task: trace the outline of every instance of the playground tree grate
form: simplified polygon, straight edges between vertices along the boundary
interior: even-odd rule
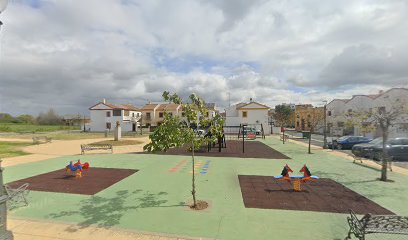
[[[231,140],[226,142],[227,148],[222,148],[220,153],[217,146],[212,148],[209,153],[206,146],[201,149],[195,151],[195,155],[199,156],[216,157],[224,157],[247,158],[252,158],[275,159],[290,159],[289,157],[276,150],[265,144],[259,141],[250,141],[246,140],[244,148],[244,154],[242,149],[243,147],[242,141],[235,140]],[[166,152],[162,152],[158,154],[175,155],[181,155],[188,156],[192,153],[188,151],[186,147],[180,148],[171,148]]]
[[[323,178],[316,180],[311,180],[301,184],[302,191],[294,193],[292,184],[284,180],[278,180],[268,176],[256,176],[240,175],[238,176],[244,203],[246,208],[277,209],[324,212],[343,213],[349,213],[349,208],[358,214],[395,214],[363,196],[330,179]]]
[[[58,170],[15,181],[7,184],[12,187],[18,187],[25,183],[29,183],[29,189],[36,191],[53,192],[68,193],[88,195],[93,195],[107,188],[129,176],[139,171],[135,169],[98,168],[92,168],[84,170],[81,178],[77,178],[72,174],[66,172],[65,168]]]

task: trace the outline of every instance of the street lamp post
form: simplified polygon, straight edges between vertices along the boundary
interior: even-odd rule
[[[324,102],[324,133],[323,148],[326,149],[327,147],[327,102],[326,100],[322,101]]]
[[[12,232],[7,230],[7,201],[9,197],[6,192],[3,183],[3,169],[1,166],[1,158],[0,161],[0,240],[10,240],[14,239]],[[0,15],[6,9],[8,2],[8,0],[0,0]],[[3,24],[0,20],[0,31],[1,29],[1,25],[4,25]]]

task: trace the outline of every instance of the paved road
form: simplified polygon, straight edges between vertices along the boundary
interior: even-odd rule
[[[311,144],[315,146],[323,147],[324,139],[323,135],[316,134],[312,134],[312,137]],[[408,169],[408,162],[393,162],[394,165]],[[286,132],[289,134],[300,138],[302,137],[302,133],[294,132]],[[337,150],[337,149],[334,151],[339,151],[350,155],[353,156],[353,155],[351,152],[351,150]],[[306,143],[308,143],[308,139],[294,139],[294,140]],[[337,137],[327,137],[327,142],[331,142],[333,139],[337,139]]]

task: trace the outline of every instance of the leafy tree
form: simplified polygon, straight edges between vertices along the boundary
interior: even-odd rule
[[[27,124],[34,124],[35,122],[35,118],[31,115],[27,114],[24,114],[20,115],[16,118],[21,122]]]
[[[275,120],[278,126],[279,126],[282,128],[288,125],[289,124],[291,119],[292,113],[293,112],[290,106],[284,105],[279,105],[275,106],[275,112],[273,113],[273,117]],[[284,131],[282,133],[283,135],[282,137],[284,145],[285,141]]]
[[[394,104],[388,104],[393,107],[388,108],[384,107],[380,107],[375,110],[377,111],[360,111],[355,113],[355,119],[358,120],[354,122],[368,129],[380,129],[382,134],[382,156],[380,156],[381,162],[381,174],[380,181],[387,181],[387,165],[390,160],[387,151],[386,144],[388,140],[389,128],[400,121],[403,115],[408,113],[408,106],[406,105],[392,103]]]
[[[196,195],[195,174],[194,164],[195,166],[195,159],[194,154],[196,149],[198,149],[205,144],[210,144],[217,139],[219,140],[223,133],[222,131],[223,121],[220,116],[216,116],[213,118],[205,117],[208,110],[207,109],[204,101],[194,93],[189,96],[189,103],[185,103],[176,93],[172,94],[166,91],[162,95],[165,101],[176,104],[180,104],[183,112],[183,117],[166,113],[165,114],[164,120],[149,137],[151,141],[150,143],[144,146],[144,150],[151,152],[158,151],[166,151],[170,148],[187,146],[192,155],[192,192],[193,202],[192,209],[197,207]],[[207,126],[210,133],[207,137],[198,137],[191,126]]]
[[[13,118],[10,114],[6,113],[0,113],[0,122],[5,123],[11,123],[15,121],[14,116]]]

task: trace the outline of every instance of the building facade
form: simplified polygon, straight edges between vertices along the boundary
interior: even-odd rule
[[[314,107],[310,104],[304,104],[300,105],[296,105],[295,112],[294,117],[295,115],[295,130],[298,131],[309,131],[313,130],[313,132],[318,133],[323,133],[324,129],[324,107]]]
[[[404,106],[408,106],[408,89],[404,88],[393,88],[387,91],[381,91],[377,94],[371,95],[355,95],[348,99],[335,99],[327,104],[327,130],[329,134],[333,136],[354,135],[363,135],[373,138],[381,136],[381,131],[379,128],[366,130],[361,124],[356,124],[357,117],[358,113],[364,112],[367,113],[372,113],[382,111],[391,111],[394,107],[399,105]],[[389,137],[408,136],[408,114],[406,110],[400,114],[389,129]]]
[[[149,103],[141,108],[142,116],[141,120],[142,126],[149,127],[154,127],[158,126],[163,122],[165,113],[168,113],[174,116],[178,116],[184,118],[183,112],[182,105],[178,104],[167,104],[153,103]],[[206,117],[211,118],[215,116],[218,111],[216,110],[215,103],[208,103],[206,105],[208,112]],[[200,117],[199,113],[196,114]]]
[[[267,106],[253,101],[248,102],[250,103],[239,103],[231,106],[225,109],[225,126],[239,126],[243,124],[255,126],[256,130],[261,130],[261,124],[264,131],[265,136],[271,133],[269,121],[269,117],[268,113],[271,108]]]
[[[90,112],[90,131],[96,132],[100,132],[114,130],[116,126],[117,122],[119,122],[121,126],[122,132],[135,132],[138,130],[140,117],[141,117],[141,111],[135,107],[129,104],[117,104],[107,103],[104,99],[103,101],[89,108]]]

